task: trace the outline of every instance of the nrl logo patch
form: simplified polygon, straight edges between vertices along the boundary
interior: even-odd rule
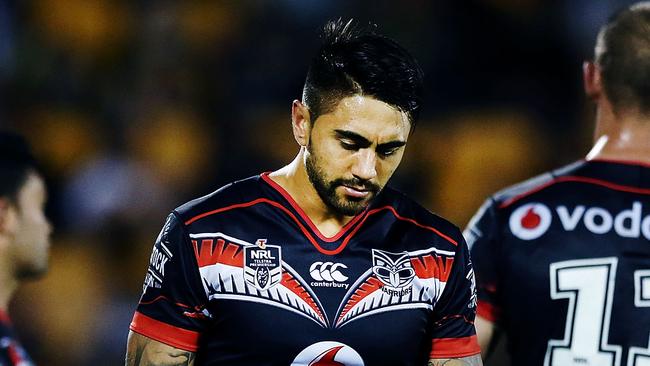
[[[266,290],[280,283],[282,277],[281,254],[281,247],[273,245],[266,245],[266,239],[259,239],[256,246],[248,246],[244,248],[244,277],[245,281],[262,291]]]
[[[402,296],[411,292],[411,287],[409,287],[415,276],[415,271],[411,264],[411,259],[408,252],[395,253],[374,249],[372,251],[372,258],[373,264],[372,271],[375,275],[383,284],[382,291],[392,296]]]

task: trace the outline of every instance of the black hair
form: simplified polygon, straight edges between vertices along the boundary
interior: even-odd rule
[[[650,2],[642,2],[631,6],[617,13],[611,17],[606,25],[602,27],[599,33],[595,54],[596,62],[600,68],[605,92],[613,107],[615,114],[623,109],[638,108],[641,113],[646,114],[650,113]]]
[[[4,131],[0,131],[0,197],[7,199],[13,203],[17,202],[18,193],[25,183],[30,173],[38,171],[36,162],[27,143],[24,138],[14,133]]]
[[[414,58],[401,46],[391,39],[376,33],[376,26],[362,26],[353,20],[344,21],[340,18],[326,23],[322,32],[322,45],[310,64],[303,90],[303,100],[310,112],[311,120],[315,121],[320,115],[331,112],[342,98],[357,95],[369,96],[386,103],[406,114],[413,128],[420,112],[422,97],[423,72]]]

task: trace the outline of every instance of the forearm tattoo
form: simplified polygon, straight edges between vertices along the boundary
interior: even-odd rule
[[[182,350],[159,343],[138,335],[130,335],[127,350],[125,362],[125,366],[193,366],[195,362],[196,354],[192,352]]]
[[[127,354],[126,365],[129,366],[189,366],[194,365],[196,355],[192,352],[188,352],[176,354],[172,357],[168,355],[161,357],[148,357],[142,350],[141,352],[135,352]]]

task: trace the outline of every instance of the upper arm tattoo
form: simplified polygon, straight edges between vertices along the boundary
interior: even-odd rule
[[[467,357],[451,359],[429,359],[427,366],[483,366],[480,354],[476,355]]]

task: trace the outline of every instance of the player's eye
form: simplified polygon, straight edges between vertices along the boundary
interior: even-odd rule
[[[359,146],[355,143],[349,140],[340,140],[340,143],[341,145],[344,149],[353,151],[354,150],[358,150],[359,148]]]
[[[399,148],[400,147],[393,147],[395,148],[382,149],[378,149],[377,151],[380,156],[384,157],[388,157],[395,154]]]

